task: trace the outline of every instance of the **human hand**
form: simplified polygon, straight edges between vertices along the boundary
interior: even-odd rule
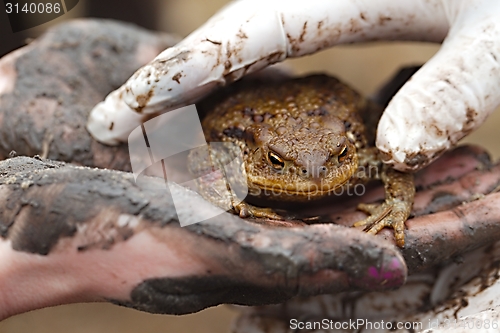
[[[357,230],[336,225],[320,225],[289,228],[278,228],[249,222],[229,213],[183,228],[179,227],[178,219],[195,218],[201,220],[215,208],[194,193],[178,186],[171,194],[185,198],[183,206],[175,206],[162,178],[147,178],[136,185],[132,174],[108,170],[84,168],[31,158],[19,157],[1,162],[0,191],[6,205],[1,209],[0,268],[0,318],[46,306],[74,302],[107,301],[154,313],[184,314],[222,303],[253,305],[284,302],[294,296],[338,292],[344,290],[383,290],[401,285],[406,279],[406,267],[399,251],[387,242],[381,242]],[[370,274],[374,269],[379,275]]]
[[[332,224],[300,225],[281,227],[253,223],[228,213],[182,228],[178,224],[178,218],[193,218],[201,220],[215,208],[192,192],[180,187],[174,189],[172,195],[185,198],[183,206],[174,205],[162,179],[146,178],[138,185],[131,174],[116,171],[77,167],[56,162],[20,157],[0,162],[0,191],[4,204],[1,211],[0,266],[0,318],[47,306],[77,302],[108,301],[154,313],[185,314],[222,303],[257,305],[284,302],[296,296],[309,296],[347,291],[371,291],[392,289],[404,283],[406,276],[406,261],[410,272],[419,272],[456,256],[493,242],[499,237],[499,193],[490,193],[500,179],[500,169],[483,163],[478,156],[484,156],[477,148],[462,148],[447,155],[419,175],[419,186],[424,189],[417,194],[415,215],[428,214],[430,209],[439,213],[419,216],[408,221],[407,239],[409,246],[403,251],[404,261],[399,250],[380,238],[392,238],[391,233],[371,236],[354,229]],[[353,220],[354,203],[344,210],[331,213],[344,221]],[[487,194],[485,198],[456,207],[461,201],[472,200],[479,193]],[[377,198],[376,189],[367,196]]]
[[[415,217],[407,221],[408,235],[416,236],[402,252],[409,269],[409,276],[405,285],[395,290],[370,292],[361,292],[321,295],[310,297],[298,297],[282,304],[247,308],[240,308],[241,314],[231,331],[237,333],[284,333],[294,329],[306,329],[321,322],[322,332],[349,332],[357,330],[384,332],[402,331],[407,332],[470,332],[472,327],[481,332],[496,332],[500,324],[500,302],[498,296],[500,285],[498,266],[500,255],[500,244],[496,230],[500,215],[498,203],[500,199],[500,163],[487,168],[487,173],[478,170],[470,172],[462,169],[465,155],[482,160],[481,151],[470,147],[459,147],[443,156],[430,166],[416,174],[418,192],[413,211]],[[358,218],[345,207],[340,209],[341,221],[349,225]],[[464,171],[464,176],[458,181],[444,180],[443,175],[452,172],[452,179]],[[469,243],[469,237],[473,235],[482,241]],[[445,181],[439,185],[431,185],[437,178]],[[485,235],[491,233],[489,240],[479,236],[477,232]],[[378,197],[372,192],[368,196]]]
[[[498,275],[498,261],[500,257],[500,241],[493,244],[477,249],[464,255],[456,256],[432,269],[409,276],[407,283],[397,290],[370,292],[360,292],[323,295],[311,297],[298,297],[282,304],[254,307],[240,307],[240,316],[233,324],[231,332],[238,333],[287,333],[294,330],[300,331],[330,333],[345,333],[355,331],[386,333],[395,332],[430,332],[437,333],[454,332],[458,333],[479,332],[497,332],[500,324],[500,302],[498,295],[500,288],[500,279]]]
[[[307,294],[356,288],[384,289],[402,284],[407,273],[400,253],[389,244],[380,244],[366,234],[338,226],[315,226],[304,234],[295,229],[278,229],[250,223],[227,213],[215,220],[181,229],[176,221],[179,214],[194,214],[175,210],[168,192],[152,180],[145,180],[155,188],[134,183],[132,175],[115,171],[87,169],[36,158],[12,158],[3,162],[0,190],[4,202],[0,227],[0,318],[37,308],[64,303],[90,301],[113,301],[150,312],[173,313],[193,312],[218,303],[261,304],[282,301],[298,293]],[[120,53],[109,64],[107,53],[114,50],[150,50],[165,42],[162,38],[108,21],[81,20],[56,27],[38,40],[0,60],[3,88],[0,94],[1,132],[1,155],[35,154],[94,167],[130,170],[126,146],[109,147],[98,144],[82,129],[91,104],[113,88],[121,73],[141,62],[136,52]],[[199,203],[194,216],[202,220],[210,206],[193,193],[179,187],[178,194]],[[366,276],[370,266],[388,274],[380,277]],[[36,86],[25,84],[36,81]]]
[[[153,61],[135,73],[126,84],[110,94],[105,101],[94,108],[87,127],[96,139],[104,143],[115,144],[126,141],[129,133],[152,113],[175,108],[193,102],[219,86],[224,85],[276,62],[313,53],[338,44],[380,40],[409,40],[443,42],[441,50],[412,77],[390,102],[378,126],[377,146],[385,155],[386,162],[393,164],[399,170],[415,170],[428,164],[470,132],[477,128],[500,103],[500,2],[493,0],[460,0],[402,1],[396,0],[376,1],[315,1],[311,2],[274,0],[270,1],[233,1],[201,27],[175,46],[164,51]]]
[[[108,93],[119,86],[139,67],[151,60],[160,50],[177,42],[178,38],[167,34],[147,32],[134,26],[107,20],[77,20],[55,26],[30,44],[2,57],[0,63],[0,111],[2,115],[0,126],[2,137],[0,148],[0,159],[5,159],[13,149],[20,155],[32,156],[37,154],[44,158],[100,167],[130,170],[130,162],[127,145],[116,146],[111,150],[91,138],[83,125],[87,120],[89,110]]]
[[[351,290],[376,290],[395,287],[403,283],[406,275],[406,267],[398,250],[388,243],[355,230],[331,224],[302,225],[289,228],[255,224],[228,214],[184,228],[178,227],[176,214],[189,214],[202,219],[212,207],[191,192],[178,187],[178,194],[201,207],[196,211],[174,210],[170,195],[153,179],[147,180],[152,187],[134,183],[132,175],[115,171],[83,168],[35,159],[17,158],[2,162],[1,192],[5,206],[1,211],[0,270],[0,317],[56,304],[87,301],[111,301],[150,312],[185,313],[220,303],[261,304],[280,302],[297,295],[303,296]],[[407,236],[409,247],[404,252],[410,271],[417,271],[441,262],[459,249],[465,252],[498,238],[493,209],[487,220],[477,209],[464,206],[461,210],[474,225],[475,234],[459,228],[461,221],[450,211],[409,221]],[[460,202],[469,200],[476,193],[489,193],[491,185],[498,181],[498,172],[488,164],[483,151],[474,148],[464,148],[422,172],[419,177],[422,190],[417,197],[415,207],[433,207],[433,212],[449,209]],[[40,90],[35,94],[29,90],[5,91],[0,97],[0,109],[3,114],[18,113],[26,127],[12,127],[12,139],[4,138],[1,145],[19,151],[23,149],[25,133],[49,132],[55,129],[52,121],[38,122],[40,114],[14,102],[21,100],[30,105],[39,103],[39,99],[64,100],[75,92],[71,89],[60,89],[57,94],[49,94],[51,75],[46,75],[39,80]],[[77,119],[85,119],[85,99],[64,107],[77,118],[64,124],[66,136],[57,139],[56,153],[70,150],[75,144],[73,134],[83,125]],[[52,68],[55,74],[68,70],[68,75],[61,80],[62,86],[74,82],[72,70],[87,72],[92,69],[106,77],[116,69],[97,62],[83,63],[91,68],[67,67],[67,63],[60,61],[60,68]],[[113,158],[114,148],[98,146],[90,154],[88,165],[106,167],[117,165]],[[48,54],[55,52],[48,44],[33,59],[45,63]],[[33,74],[13,71],[10,85],[28,78]],[[481,203],[485,207],[493,207],[498,200],[494,193]],[[330,212],[346,221],[354,214],[348,208],[345,212]],[[93,89],[87,87],[77,92],[84,96],[92,96]],[[435,239],[444,240],[442,247],[428,247]],[[449,193],[450,201],[442,201],[436,193]],[[79,21],[77,27],[86,30],[88,21]],[[481,178],[481,186],[468,186]],[[483,170],[469,176],[465,175],[478,168]],[[436,187],[444,179],[452,183]],[[47,155],[51,157],[53,146],[49,145]],[[18,59],[12,56],[9,60],[15,65]],[[381,237],[391,239],[391,235],[381,233]],[[88,137],[78,137],[81,141],[92,140]],[[370,198],[378,198],[375,190]],[[431,213],[422,209],[421,214]]]

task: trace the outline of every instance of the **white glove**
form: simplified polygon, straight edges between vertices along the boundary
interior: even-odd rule
[[[174,109],[198,100],[217,87],[239,79],[243,76],[290,57],[304,56],[338,44],[378,40],[410,40],[443,42],[440,51],[417,72],[392,99],[378,125],[377,146],[384,153],[386,161],[401,170],[413,170],[426,165],[455,143],[479,126],[500,103],[500,0],[311,0],[241,0],[229,4],[202,26],[177,45],[164,51],[153,61],[136,72],[126,83],[93,109],[87,128],[97,140],[111,145],[126,141],[129,133],[145,119],[147,114]]]

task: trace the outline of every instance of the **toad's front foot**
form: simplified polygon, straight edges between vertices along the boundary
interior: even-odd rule
[[[376,234],[385,227],[389,227],[394,229],[394,233],[396,244],[400,247],[404,247],[405,243],[405,237],[404,233],[405,223],[409,216],[411,211],[411,204],[397,199],[391,199],[381,204],[359,204],[357,208],[370,215],[370,216],[363,220],[359,221],[354,224],[355,227],[360,226],[365,226],[364,231],[374,235]]]
[[[233,205],[234,209],[239,215],[239,216],[243,218],[248,217],[265,218],[273,220],[284,220],[284,217],[283,217],[270,208],[263,208],[254,206],[244,202],[240,202]]]

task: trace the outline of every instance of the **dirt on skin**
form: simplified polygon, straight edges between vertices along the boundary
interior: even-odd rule
[[[50,255],[59,242],[84,236],[77,249],[81,251],[96,249],[106,250],[133,237],[138,228],[173,228],[182,233],[183,239],[212,244],[211,251],[205,251],[224,268],[228,275],[211,274],[173,279],[149,279],[136,286],[127,300],[111,300],[116,303],[151,312],[179,314],[193,312],[218,303],[263,304],[283,301],[295,295],[307,296],[320,293],[331,293],[350,289],[374,290],[364,277],[366,266],[375,263],[384,268],[387,251],[393,247],[361,232],[354,241],[347,227],[338,226],[326,231],[323,225],[302,226],[299,233],[296,228],[277,228],[242,220],[233,215],[225,214],[219,218],[179,229],[177,214],[190,214],[195,217],[207,216],[204,210],[175,209],[170,195],[158,195],[146,185],[135,183],[132,174],[111,170],[93,169],[37,158],[17,157],[0,162],[0,197],[5,204],[0,213],[0,237],[10,239],[15,250],[36,255]],[[130,170],[127,146],[107,147],[94,142],[84,127],[90,109],[110,91],[121,85],[141,63],[137,59],[142,45],[152,45],[160,50],[167,46],[172,39],[154,36],[127,25],[97,20],[85,22],[78,21],[57,27],[39,40],[37,45],[17,59],[15,85],[13,90],[0,96],[0,157],[6,158],[13,149],[20,155],[36,155],[85,165]],[[481,202],[471,202],[457,210],[464,214],[477,214],[477,225],[454,229],[446,229],[461,216],[456,215],[436,216],[432,234],[426,226],[419,227],[410,220],[407,232],[409,248],[403,252],[411,270],[424,269],[457,254],[457,248],[464,251],[499,237],[493,218],[484,219],[485,209],[494,212],[495,195],[484,189],[487,198]],[[117,222],[121,213],[141,219],[137,227],[124,226]],[[97,216],[105,211],[108,215],[107,228],[103,237]],[[318,276],[333,282],[321,290],[317,289],[315,282]],[[177,195],[193,201],[194,193],[179,188]],[[374,245],[369,252],[359,245],[361,239]],[[235,275],[234,263],[244,263],[244,271]],[[498,179],[490,178],[490,189],[498,187]],[[434,199],[446,203],[439,194]],[[88,229],[100,232],[84,234]],[[457,234],[461,246],[456,247]],[[473,156],[485,156],[475,151]],[[147,183],[155,182],[148,177]]]
[[[4,160],[13,149],[19,155],[39,155],[46,158],[84,165],[126,170],[131,170],[128,154],[128,149],[125,144],[115,147],[107,147],[92,139],[85,127],[91,109],[109,93],[123,84],[136,70],[157,53],[177,42],[177,38],[166,34],[150,32],[130,24],[95,19],[82,21],[76,20],[56,26],[34,42],[31,48],[15,60],[15,84],[12,91],[0,95],[0,158]]]
[[[213,273],[191,277],[150,279],[144,281],[131,292],[129,300],[109,300],[115,303],[151,312],[180,314],[194,312],[219,303],[230,303],[251,305],[282,302],[296,295],[306,296],[318,293],[314,280],[331,277],[331,284],[323,287],[322,294],[352,289],[370,290],[374,288],[366,279],[364,267],[377,261],[380,267],[385,267],[387,244],[360,232],[359,237],[374,244],[373,250],[368,251],[351,240],[347,228],[340,226],[327,232],[321,225],[303,226],[288,228],[272,227],[245,221],[232,214],[227,214],[183,228],[178,226],[178,214],[186,214],[200,219],[208,213],[201,209],[195,212],[189,207],[174,207],[170,193],[152,191],[152,187],[159,179],[146,177],[143,183],[136,184],[131,173],[75,166],[36,158],[16,157],[0,162],[0,196],[6,207],[0,213],[0,225],[1,237],[10,239],[15,250],[41,255],[49,255],[57,243],[65,239],[81,238],[84,230],[99,228],[100,218],[94,218],[107,211],[106,230],[104,240],[101,232],[84,236],[85,243],[79,242],[78,251],[85,251],[92,248],[104,250],[112,248],[114,244],[125,241],[144,228],[174,228],[183,234],[183,239],[202,244],[212,244],[211,250],[203,250],[229,274]],[[431,222],[424,224],[416,220],[409,220],[407,234],[409,247],[402,251],[410,271],[420,271],[478,247],[487,241],[493,242],[500,237],[495,218],[498,208],[493,207],[500,193],[488,194],[500,184],[500,166],[483,166],[480,161],[475,161],[480,170],[441,186],[463,182],[468,175],[482,181],[485,199],[468,203],[452,210],[437,213]],[[136,217],[140,220],[136,227],[124,226],[117,222],[121,214]],[[185,197],[184,203],[195,199],[194,193],[180,187],[175,190],[180,198]],[[436,200],[435,206],[437,210],[449,208],[446,201],[440,200],[441,196],[430,193],[431,201]],[[244,263],[247,271],[234,275],[234,263]],[[461,212],[463,216],[478,215],[469,222],[455,223]],[[472,147],[461,151],[465,155],[471,149],[471,157],[483,155]],[[435,188],[436,193],[443,193],[443,189]],[[252,296],[240,298],[243,294]]]
[[[213,243],[215,248],[207,253],[222,266],[229,276],[213,274],[172,279],[155,279],[145,280],[132,291],[130,300],[114,300],[114,302],[150,312],[179,314],[198,311],[208,306],[226,302],[249,305],[281,302],[298,294],[306,294],[316,291],[315,287],[298,286],[306,276],[314,276],[336,270],[347,276],[331,283],[331,291],[349,288],[371,288],[365,283],[363,266],[377,262],[386,267],[384,252],[391,248],[385,243],[378,243],[365,234],[358,234],[375,245],[371,251],[364,251],[356,244],[348,244],[348,238],[343,234],[351,230],[338,226],[339,231],[331,234],[314,227],[308,232],[301,234],[290,228],[268,228],[262,225],[246,222],[229,213],[183,228],[179,228],[177,214],[193,214],[188,208],[174,207],[172,199],[168,192],[157,193],[151,189],[157,179],[148,178],[140,185],[134,182],[133,174],[110,170],[95,169],[25,157],[16,157],[0,162],[0,194],[7,207],[0,212],[1,236],[10,240],[14,250],[41,255],[49,255],[57,243],[65,239],[86,239],[87,244],[79,243],[77,251],[85,251],[91,248],[108,249],[118,242],[127,241],[136,232],[145,228],[171,228],[180,229],[186,240],[198,239],[197,244]],[[85,230],[92,229],[103,220],[95,217],[103,212],[112,212],[105,224],[115,230],[113,239],[101,243],[101,233],[96,233],[93,237],[81,237]],[[137,216],[139,223],[134,227],[125,227],[119,224],[119,215]],[[234,262],[243,263],[251,271],[240,275],[234,274]],[[311,249],[319,243],[324,243],[321,252],[315,254],[318,265],[312,265]],[[179,187],[177,195],[192,201],[192,192]],[[194,215],[202,220],[206,212],[199,210]],[[241,292],[252,296],[242,300]],[[235,250],[228,253],[228,246]],[[287,240],[284,247],[282,240]]]

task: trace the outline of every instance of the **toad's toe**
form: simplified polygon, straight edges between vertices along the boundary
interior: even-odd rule
[[[361,226],[365,226],[364,231],[374,235],[376,234],[385,227],[389,227],[393,229],[396,243],[399,247],[404,247],[405,241],[404,230],[405,226],[404,224],[409,214],[406,209],[405,209],[396,203],[385,202],[379,205],[373,204],[360,204],[357,208],[370,214],[366,219],[359,221],[354,224],[355,227]]]
[[[248,217],[265,218],[273,220],[284,220],[284,217],[278,214],[273,210],[269,208],[263,208],[254,206],[244,202],[239,203],[234,205],[235,209],[241,217]]]

